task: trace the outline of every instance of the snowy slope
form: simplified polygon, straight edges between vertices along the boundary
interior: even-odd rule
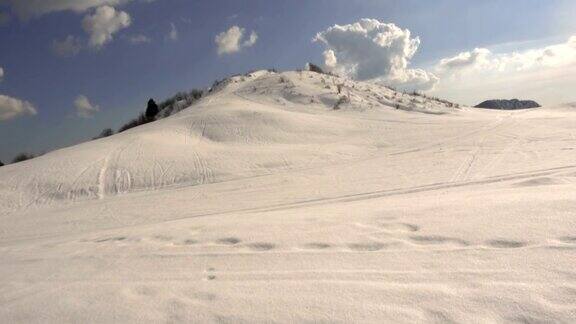
[[[576,315],[576,111],[567,106],[508,112],[461,108],[424,97],[401,94],[384,87],[308,72],[276,73],[261,71],[227,80],[197,104],[170,117],[107,138],[52,152],[33,160],[0,168],[0,322],[315,322],[571,322]],[[333,109],[343,95],[350,99]]]
[[[154,190],[172,186],[205,184],[271,173],[270,169],[287,169],[304,168],[363,155],[380,144],[378,123],[354,122],[343,113],[333,109],[339,98],[336,88],[336,84],[344,84],[343,95],[350,97],[352,102],[342,105],[342,110],[360,111],[365,110],[388,110],[398,102],[405,108],[433,112],[450,112],[440,102],[433,106],[420,104],[425,99],[396,93],[386,88],[358,83],[310,72],[290,72],[282,74],[260,71],[247,76],[229,78],[210,96],[201,103],[170,118],[111,137],[54,152],[28,162],[3,168],[0,172],[4,181],[0,193],[12,209],[87,199],[94,199],[143,190]],[[364,124],[374,124],[365,130]]]

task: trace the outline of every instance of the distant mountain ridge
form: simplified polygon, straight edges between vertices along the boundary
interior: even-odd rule
[[[487,100],[474,107],[479,108],[492,109],[509,110],[524,109],[535,108],[542,107],[538,103],[532,100],[523,100],[513,99],[509,100],[499,99],[494,99],[490,100]]]

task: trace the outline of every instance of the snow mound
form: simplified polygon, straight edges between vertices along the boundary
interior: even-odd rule
[[[26,162],[3,167],[0,172],[3,183],[0,193],[4,197],[4,211],[62,201],[74,201],[86,199],[101,199],[107,196],[178,186],[207,184],[267,173],[272,169],[302,168],[361,155],[378,145],[374,130],[365,128],[357,119],[375,115],[382,116],[399,114],[407,111],[443,114],[459,111],[453,106],[418,95],[399,93],[386,87],[308,71],[279,73],[263,70],[244,75],[231,77],[215,85],[206,97],[191,107],[164,119],[106,138],[59,150]]]

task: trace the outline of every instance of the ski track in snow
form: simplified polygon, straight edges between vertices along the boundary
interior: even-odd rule
[[[106,195],[106,185],[107,177],[109,166],[110,160],[109,162],[109,157],[107,157],[103,160],[101,169],[99,173],[98,180],[98,196],[100,199],[104,199]]]

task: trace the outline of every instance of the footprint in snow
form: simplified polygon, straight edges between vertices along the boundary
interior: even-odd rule
[[[418,225],[406,223],[380,223],[379,226],[384,229],[389,231],[398,232],[416,232],[420,230],[420,228]]]
[[[487,245],[494,248],[503,248],[507,249],[512,248],[520,248],[525,246],[528,244],[525,242],[510,240],[506,240],[498,239],[496,240],[491,240],[486,242]]]
[[[448,244],[452,244],[462,246],[466,246],[471,245],[467,241],[457,238],[447,237],[441,236],[431,235],[429,236],[410,236],[410,240],[414,243],[422,245],[431,245]]]
[[[263,242],[259,242],[255,243],[251,243],[246,245],[249,249],[256,251],[268,251],[276,248],[276,245],[271,243]]]
[[[217,278],[215,274],[213,273],[215,270],[216,269],[211,267],[209,268],[205,271],[209,273],[208,274],[206,277],[206,280],[210,280],[208,281],[215,280]]]
[[[183,245],[192,245],[200,243],[196,240],[192,239],[187,239],[182,242]]]
[[[384,243],[376,242],[368,242],[366,243],[354,243],[348,244],[348,248],[354,251],[363,252],[370,252],[382,250],[386,245]]]
[[[326,243],[316,242],[312,242],[314,243],[309,243],[304,245],[303,247],[304,249],[313,250],[323,250],[328,249],[332,247],[330,244]]]
[[[220,244],[229,245],[235,245],[241,242],[241,240],[235,237],[229,237],[225,238],[222,238],[217,240],[216,242]]]

